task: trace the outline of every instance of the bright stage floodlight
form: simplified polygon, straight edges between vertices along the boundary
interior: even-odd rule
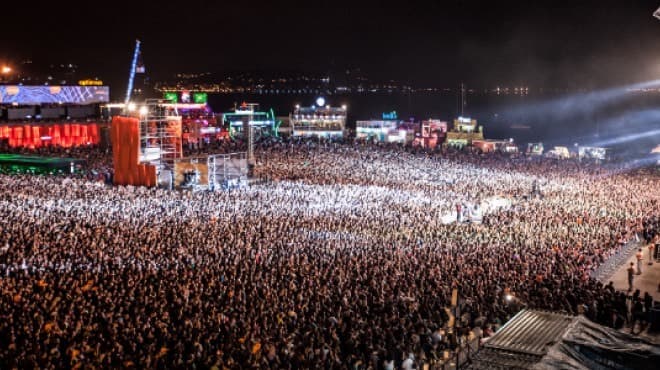
[[[658,19],[660,19],[660,6],[653,14],[654,17]]]

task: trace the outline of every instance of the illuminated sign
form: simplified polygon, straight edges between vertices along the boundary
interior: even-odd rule
[[[51,103],[60,104],[86,104],[107,103],[109,100],[109,88],[105,86],[4,86],[0,85],[0,104],[29,105],[47,104]]]
[[[79,80],[78,83],[81,86],[101,86],[103,85],[103,81],[102,80],[90,79],[85,79],[83,80]]]
[[[178,97],[176,92],[165,92],[164,95],[164,99],[172,102],[175,103],[178,101]]]
[[[386,112],[382,113],[382,119],[385,120],[397,120],[398,118],[397,112],[396,111],[392,111],[390,112]]]
[[[208,94],[206,93],[193,93],[193,102],[197,104],[206,104],[208,100]]]
[[[190,103],[191,96],[190,91],[186,90],[183,90],[181,93],[181,102],[184,103]]]

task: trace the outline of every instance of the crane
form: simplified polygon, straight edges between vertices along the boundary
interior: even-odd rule
[[[134,79],[136,71],[136,67],[138,58],[140,51],[140,44],[141,44],[140,40],[136,40],[136,43],[134,52],[131,65],[128,83],[127,91],[125,99],[125,106],[129,106],[128,105],[130,101],[133,88]]]

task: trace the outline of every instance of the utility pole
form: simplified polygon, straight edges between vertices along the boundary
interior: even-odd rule
[[[461,82],[461,115],[459,116],[463,117],[465,112],[466,98],[466,93],[465,86],[463,82]]]

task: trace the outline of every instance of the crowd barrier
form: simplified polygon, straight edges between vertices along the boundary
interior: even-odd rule
[[[14,148],[19,147],[23,147],[33,149],[48,146],[73,147],[94,144],[98,144],[100,140],[99,126],[95,123],[56,123],[52,124],[35,124],[13,125],[0,125],[0,140],[7,140],[10,147]]]
[[[596,269],[592,271],[590,275],[591,277],[604,283],[608,283],[611,278],[617,270],[627,262],[632,256],[638,248],[642,247],[643,243],[639,241],[642,238],[635,237],[622,247],[613,255],[611,256]]]

